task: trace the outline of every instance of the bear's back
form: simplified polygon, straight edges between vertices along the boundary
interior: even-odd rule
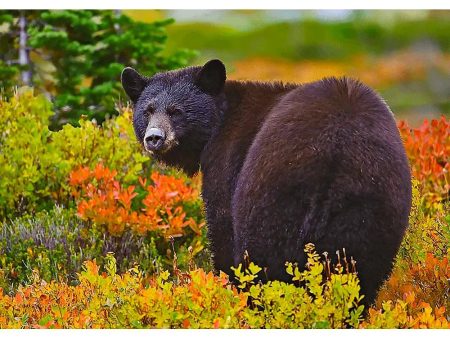
[[[258,177],[259,185],[269,184],[275,187],[290,186],[302,183],[302,189],[316,192],[322,189],[325,193],[335,183],[334,193],[337,199],[341,190],[356,196],[368,196],[382,200],[391,200],[395,207],[404,210],[409,209],[409,204],[404,197],[410,191],[410,171],[405,151],[392,112],[380,97],[371,89],[358,81],[347,78],[328,78],[323,80],[300,86],[283,95],[266,116],[247,153],[239,176],[248,177]],[[255,200],[266,198],[255,191]]]
[[[341,167],[350,170],[366,170],[380,175],[383,166],[394,169],[399,168],[399,176],[409,167],[405,152],[392,112],[380,97],[371,89],[358,81],[347,78],[328,78],[323,80],[299,86],[280,97],[267,114],[254,137],[251,146],[248,150],[244,163],[260,157],[276,160],[276,166],[267,162],[267,173],[277,175],[277,171],[287,173],[291,170],[295,172],[295,168],[312,169],[314,175],[319,176],[319,170],[323,169],[322,175],[329,176]],[[288,180],[287,175],[280,175],[279,180]],[[261,167],[261,176],[266,171]],[[369,176],[366,171],[363,176]]]
[[[267,274],[270,279],[288,279],[283,269],[284,261],[296,261],[304,265],[303,245],[310,242],[316,245],[318,252],[327,251],[331,253],[343,248],[356,259],[363,289],[369,302],[373,299],[377,288],[390,270],[391,265],[407,226],[411,199],[410,172],[406,156],[393,115],[382,99],[368,87],[354,80],[331,78],[300,86],[283,95],[266,116],[248,151],[238,177],[232,200],[233,223],[235,234],[235,264],[239,263],[244,249],[262,266],[268,266]]]
[[[271,129],[278,126],[283,126],[283,130],[301,128],[304,132],[309,131],[312,135],[318,133],[330,133],[342,129],[355,132],[359,137],[382,137],[388,142],[394,143],[398,142],[398,132],[393,114],[383,100],[370,88],[358,81],[350,78],[336,78],[332,77],[300,86],[285,94],[271,110],[266,118],[264,128]],[[352,138],[352,134],[347,136]]]
[[[263,156],[275,159],[280,163],[276,166],[286,173],[296,160],[299,168],[307,168],[316,162],[315,173],[323,166],[323,175],[330,175],[330,170],[342,166],[348,170],[355,169],[379,172],[384,165],[388,168],[399,168],[403,172],[409,166],[393,114],[383,100],[371,89],[358,81],[347,78],[326,78],[326,79],[300,86],[283,95],[268,113],[254,138],[246,158]],[[326,163],[317,163],[318,159]]]

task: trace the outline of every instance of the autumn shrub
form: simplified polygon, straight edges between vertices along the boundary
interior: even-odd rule
[[[369,317],[364,321],[361,316],[362,308],[359,304],[359,283],[355,274],[333,271],[329,279],[322,273],[325,267],[312,246],[306,249],[308,256],[308,265],[302,273],[293,264],[288,264],[287,270],[302,286],[280,282],[273,282],[263,285],[252,283],[241,290],[230,283],[226,274],[216,275],[197,269],[171,275],[168,271],[161,271],[149,280],[144,278],[137,266],[122,274],[117,273],[114,256],[106,255],[103,269],[94,261],[85,262],[83,271],[78,275],[78,283],[74,285],[54,281],[44,283],[34,271],[31,285],[19,287],[15,294],[9,295],[0,290],[0,328],[313,328],[370,327],[385,328],[402,327],[450,328],[449,323],[442,315],[442,309],[432,309],[428,304],[421,304],[421,309],[413,316],[409,311],[409,301],[386,302],[381,309],[369,309]],[[237,267],[239,283],[252,281],[260,268],[254,264],[244,269]]]
[[[299,267],[294,263],[286,263],[286,271],[292,278],[293,285],[278,281],[271,281],[265,284],[255,283],[256,276],[262,269],[251,262],[245,270],[241,265],[234,269],[239,288],[243,289],[250,299],[250,306],[244,312],[245,325],[252,328],[337,328],[356,327],[360,321],[365,306],[359,304],[363,297],[360,293],[360,287],[356,271],[344,270],[344,266],[340,264],[330,271],[330,260],[323,261],[311,243],[305,246],[305,252],[307,259],[305,268]]]
[[[119,238],[106,236],[78,218],[73,210],[58,207],[48,212],[44,211],[34,216],[24,216],[2,224],[0,234],[0,268],[3,273],[3,287],[8,290],[12,290],[20,284],[29,283],[31,279],[31,271],[37,270],[43,280],[64,280],[70,283],[76,279],[76,273],[81,271],[82,261],[96,259],[102,264],[101,258],[108,252],[115,252],[119,271],[125,271],[138,261],[146,267],[150,262],[160,259],[155,247],[145,242],[145,238],[138,238],[129,233]]]
[[[70,174],[69,182],[73,189],[72,193],[78,202],[78,215],[83,219],[105,227],[109,234],[117,236],[129,230],[137,234],[144,235],[149,231],[159,231],[167,237],[171,236],[178,237],[186,233],[188,228],[196,234],[201,235],[202,219],[202,206],[199,196],[199,182],[194,186],[190,185],[183,179],[161,174],[155,171],[150,176],[152,184],[148,184],[148,179],[139,179],[141,195],[139,199],[137,186],[131,185],[125,187],[117,179],[117,171],[106,168],[101,163],[91,170],[87,167],[81,167]]]
[[[406,307],[409,314],[416,315],[422,311],[422,322],[432,309],[445,317],[450,318],[450,297],[449,293],[450,267],[448,263],[450,256],[450,208],[448,197],[450,187],[448,174],[450,155],[450,125],[444,116],[438,120],[426,121],[419,127],[414,129],[409,127],[407,123],[403,121],[399,123],[399,129],[403,139],[411,167],[413,178],[413,201],[409,221],[409,226],[399,251],[392,274],[380,291],[377,300],[378,308],[386,307],[385,314],[381,316],[378,312],[372,312],[372,327],[379,325],[398,325],[399,320],[409,327],[419,327],[425,325],[420,321],[414,324],[405,317],[399,318],[397,313],[403,313]],[[428,303],[429,309],[423,309]]]
[[[409,217],[409,225],[399,251],[398,258],[399,262],[423,263],[427,257],[427,253],[431,252],[438,257],[444,257],[450,254],[450,227],[448,222],[450,211],[450,204],[441,202],[439,210],[432,212],[423,205],[424,199],[421,190],[423,189],[421,183],[413,178],[412,201],[412,205]]]
[[[52,132],[48,130],[49,118],[52,114],[51,106],[44,96],[34,96],[32,89],[22,88],[11,99],[0,98],[0,183],[0,219],[30,212],[34,212],[45,209],[49,210],[56,204],[68,205],[71,199],[71,189],[68,183],[69,172],[80,166],[89,166],[93,168],[99,161],[109,168],[117,170],[118,176],[124,182],[137,182],[138,176],[151,169],[150,159],[142,154],[135,138],[130,120],[131,111],[127,108],[121,108],[122,114],[117,118],[108,120],[100,127],[93,121],[80,121],[81,127],[77,128],[67,125],[59,132]]]
[[[449,307],[450,301],[450,290],[449,286],[450,274],[450,266],[448,257],[441,258],[437,258],[432,253],[428,253],[425,262],[421,263],[408,263],[406,268],[396,267],[393,273],[380,293],[378,299],[378,304],[388,300],[406,300],[413,297],[414,301],[410,301],[411,311],[417,310],[422,302],[429,304],[434,308],[445,308],[443,312],[450,317],[450,311]]]
[[[81,166],[85,166],[93,168],[100,163],[112,170],[116,170],[118,179],[127,184],[138,181],[138,177],[151,171],[151,162],[150,157],[144,155],[135,137],[131,121],[131,117],[132,113],[130,107],[120,107],[120,116],[105,121],[102,125],[97,125],[95,121],[81,120],[80,127],[75,127],[66,123],[61,130],[53,133],[51,141],[57,146],[55,150],[59,155],[62,161],[58,174],[62,177],[56,182],[61,185],[61,196],[64,198],[71,194],[71,188],[68,181],[69,174],[75,169]],[[58,192],[54,187],[53,191]]]
[[[383,303],[391,302],[386,313],[390,313],[390,320],[384,314],[382,320],[390,321],[392,326],[397,312],[407,307],[409,313],[415,315],[424,310],[424,305],[428,304],[430,308],[450,319],[450,267],[449,263],[450,255],[450,207],[448,203],[440,203],[438,208],[434,208],[433,212],[424,204],[425,200],[422,195],[424,181],[423,183],[413,179],[413,195],[412,206],[409,221],[409,227],[403,240],[391,275],[381,289],[377,298],[377,306],[381,309]],[[381,316],[371,324],[375,325],[380,324]],[[374,311],[373,316],[378,316]]]
[[[85,269],[79,276],[79,284],[74,286],[55,282],[43,283],[35,276],[34,282],[28,286],[20,287],[16,294],[11,296],[3,295],[0,300],[4,306],[0,311],[0,327],[56,327],[90,327],[115,328],[119,327],[212,328],[314,327],[338,327],[358,325],[362,308],[357,306],[359,287],[357,277],[353,274],[336,273],[336,277],[328,280],[322,274],[322,265],[317,254],[313,252],[314,247],[310,246],[307,250],[309,258],[307,271],[300,273],[297,268],[292,270],[293,277],[306,282],[304,288],[281,282],[274,282],[263,286],[259,284],[252,285],[249,290],[240,291],[229,283],[228,276],[223,274],[216,276],[201,269],[195,269],[191,271],[170,276],[169,271],[162,271],[145,283],[139,270],[135,267],[121,276],[116,273],[115,259],[110,254],[107,258],[103,273],[94,260],[86,262]],[[259,267],[253,264],[247,269],[237,268],[241,285],[246,280],[253,278]],[[277,314],[273,319],[270,313]],[[329,300],[334,306],[328,306]]]
[[[359,328],[384,328],[388,329],[399,328],[418,329],[422,328],[445,329],[450,328],[450,323],[447,316],[445,314],[445,307],[435,308],[431,307],[427,302],[422,302],[418,305],[413,305],[415,298],[412,294],[405,301],[399,300],[390,300],[385,302],[384,301],[380,309],[370,308],[368,312],[369,314],[366,320],[360,324]]]
[[[31,90],[21,89],[8,101],[0,97],[0,219],[15,212],[20,213],[35,207],[42,200],[50,197],[51,190],[47,189],[46,174],[50,175],[58,165],[59,159],[58,155],[49,149],[51,134],[47,127],[49,118],[52,114],[50,103],[42,96],[34,97]]]
[[[9,100],[0,100],[0,209],[1,235],[0,246],[1,264],[6,284],[11,290],[21,283],[29,281],[30,271],[37,268],[45,281],[62,277],[73,280],[83,261],[104,255],[109,251],[115,252],[120,271],[124,271],[135,262],[140,262],[146,273],[150,274],[163,267],[171,266],[175,254],[181,266],[185,266],[192,255],[206,267],[210,266],[208,255],[205,249],[206,241],[198,189],[185,184],[180,173],[171,177],[154,173],[150,184],[138,178],[149,176],[153,167],[149,157],[143,155],[134,135],[131,119],[131,110],[127,107],[120,108],[121,113],[118,117],[105,121],[100,127],[93,121],[82,120],[78,128],[66,124],[59,132],[48,131],[48,119],[52,113],[48,102],[43,96],[34,96],[31,89],[21,89]],[[118,186],[119,190],[109,192],[114,194],[120,191],[120,200],[112,199],[111,209],[105,206],[104,222],[85,216],[83,220],[76,220],[77,216],[70,209],[75,206],[70,174],[80,169],[90,172],[114,172],[113,182],[106,179],[91,182],[90,189],[99,183],[104,185],[97,193],[106,187]],[[119,232],[120,227],[126,227],[126,219],[117,219],[116,211],[121,211],[123,215],[140,215],[140,222],[134,223],[136,231]],[[133,206],[126,203],[123,197],[135,184],[137,196],[133,196]],[[166,237],[185,234],[171,242]],[[97,210],[92,213],[97,216],[102,215]],[[65,207],[55,209],[55,204]]]
[[[96,259],[98,264],[104,264],[103,258],[110,252],[114,252],[117,263],[117,272],[124,272],[139,263],[144,276],[150,276],[158,271],[172,267],[175,254],[179,266],[186,269],[193,263],[206,269],[211,269],[208,252],[205,248],[205,232],[202,227],[200,235],[183,238],[177,238],[171,241],[165,239],[162,233],[153,232],[143,235],[127,231],[118,236],[111,236],[101,227],[96,227],[78,217],[75,210],[57,207],[49,211],[43,211],[33,216],[28,215],[9,221],[4,221],[0,226],[0,286],[7,292],[12,292],[20,285],[32,282],[32,270],[37,271],[42,279],[48,282],[52,280],[61,281],[71,284],[77,280],[77,275],[81,270],[83,261]]]
[[[426,118],[420,127],[416,128],[411,128],[406,121],[400,121],[398,125],[407,153],[411,165],[412,175],[420,182],[423,193],[424,201],[427,207],[439,207],[439,203],[449,201],[450,195],[450,122],[443,115],[440,119],[436,119],[429,122]]]
[[[139,185],[125,185],[117,180],[117,172],[104,167],[99,163],[92,171],[86,167],[81,167],[70,174],[69,182],[72,187],[72,192],[77,203],[77,215],[93,227],[111,236],[120,237],[129,232],[138,237],[157,238],[159,251],[166,257],[164,261],[169,264],[171,255],[176,255],[183,266],[189,257],[199,255],[205,257],[206,238],[204,226],[203,205],[199,196],[200,178],[196,177],[192,179],[170,175],[165,175],[155,171],[151,173],[150,180],[143,178],[139,178]],[[176,244],[177,250],[172,249],[169,239]],[[210,266],[209,260],[205,260],[206,266]],[[169,255],[164,254],[168,250]]]
[[[167,271],[162,271],[145,286],[140,270],[134,268],[121,275],[116,274],[114,258],[110,256],[103,273],[95,261],[85,262],[84,271],[79,274],[79,284],[74,286],[54,281],[43,284],[37,277],[30,286],[20,287],[16,294],[11,296],[1,294],[0,299],[0,328],[42,328],[46,327],[61,328],[122,328],[161,327],[189,327],[193,326],[214,327],[215,321],[225,315],[233,326],[238,326],[236,313],[246,305],[245,295],[239,295],[237,291],[227,284],[228,278],[218,277],[199,269],[189,273],[189,282],[179,285],[171,281]]]
[[[389,279],[381,289],[377,299],[378,306],[389,300],[402,300],[415,299],[408,302],[411,313],[420,308],[420,303],[426,303],[435,308],[445,307],[444,313],[450,317],[450,289],[449,285],[450,277],[450,214],[448,206],[443,206],[444,213],[436,212],[431,215],[425,212],[421,205],[421,199],[418,192],[416,183],[413,190],[413,205],[410,217],[410,226],[400,248],[393,271]]]

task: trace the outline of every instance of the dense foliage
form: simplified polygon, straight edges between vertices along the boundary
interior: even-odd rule
[[[230,285],[226,275],[215,276],[198,269],[170,278],[169,271],[163,271],[148,281],[148,285],[144,286],[141,273],[135,268],[120,276],[116,274],[115,260],[112,256],[108,257],[103,274],[99,270],[99,266],[93,261],[86,262],[84,270],[79,276],[79,284],[75,286],[59,283],[40,284],[38,278],[29,286],[21,287],[15,296],[2,295],[0,301],[4,306],[0,311],[0,327],[104,327],[109,328],[124,327],[209,328],[310,327],[335,328],[358,325],[362,307],[357,307],[359,285],[355,274],[335,272],[328,281],[321,274],[322,265],[317,254],[313,252],[313,247],[308,247],[309,267],[305,272],[291,271],[297,281],[305,282],[304,288],[279,282],[263,285],[253,285],[244,291],[239,292],[234,286]],[[240,281],[254,278],[260,268],[251,264],[248,269],[238,269]]]
[[[405,121],[400,121],[399,128],[408,152],[413,176],[423,184],[422,188],[427,193],[423,194],[427,204],[431,207],[438,207],[440,202],[450,202],[450,122],[443,116],[439,119],[429,121],[425,119],[422,125],[418,128],[412,130]]]
[[[104,225],[111,235],[120,235],[129,230],[142,235],[150,231],[158,230],[164,233],[166,237],[171,236],[177,237],[182,236],[187,226],[197,234],[201,232],[201,225],[196,219],[201,213],[201,207],[199,203],[198,190],[188,186],[182,179],[164,175],[154,171],[151,175],[152,184],[148,184],[146,179],[139,179],[142,198],[140,202],[135,198],[139,195],[133,184],[124,189],[116,178],[118,172],[109,170],[100,163],[92,170],[84,166],[70,174],[69,183],[74,187],[73,195],[81,200],[78,204],[78,214],[82,219],[91,221],[96,224]]]
[[[228,276],[222,274],[216,276],[201,269],[194,269],[186,273],[180,273],[177,269],[172,277],[168,271],[162,271],[148,280],[144,280],[139,268],[133,268],[121,275],[116,274],[116,263],[113,255],[108,255],[102,272],[94,260],[85,262],[83,270],[78,276],[78,284],[72,286],[62,282],[43,283],[35,271],[30,285],[20,287],[14,296],[5,295],[0,288],[0,328],[143,328],[147,327],[170,328],[369,328],[418,328],[423,327],[450,328],[450,324],[443,315],[445,308],[433,309],[428,304],[421,304],[414,315],[409,314],[415,299],[410,297],[406,301],[386,302],[380,310],[370,309],[367,320],[362,321],[363,306],[358,306],[359,294],[359,282],[354,272],[344,272],[340,266],[328,275],[323,274],[324,265],[320,261],[320,257],[314,250],[314,246],[308,245],[305,250],[308,256],[308,267],[301,272],[291,264],[287,264],[287,271],[300,286],[276,281],[263,285],[251,283],[261,268],[251,263],[246,269],[236,268],[241,291],[229,283]]]
[[[0,218],[45,209],[51,209],[54,203],[68,205],[71,199],[71,188],[67,179],[73,169],[86,165],[92,167],[101,162],[110,169],[118,171],[118,175],[126,184],[136,180],[146,164],[149,169],[149,158],[142,155],[135,139],[133,130],[129,122],[130,111],[124,108],[124,114],[118,118],[106,121],[101,127],[94,122],[86,120],[80,120],[81,129],[67,124],[59,132],[50,132],[49,127],[49,118],[52,114],[50,105],[43,95],[34,96],[32,90],[22,89],[8,100],[0,97],[0,144],[2,148],[0,156]]]
[[[235,276],[212,275],[209,261],[200,196],[200,177],[188,178],[178,172],[156,166],[142,154],[133,134],[128,107],[120,107],[120,115],[101,124],[82,119],[78,128],[68,125],[55,133],[48,129],[48,117],[52,114],[49,103],[41,96],[36,96],[29,90],[19,90],[12,98],[0,100],[0,184],[0,218],[0,327],[111,327],[322,328],[356,327],[363,328],[432,328],[449,327],[450,231],[450,216],[448,200],[448,166],[450,150],[448,146],[448,119],[426,121],[418,128],[411,128],[403,122],[398,123],[414,174],[413,205],[408,232],[403,242],[391,277],[383,287],[374,306],[365,310],[360,304],[359,282],[352,264],[344,262],[333,268],[309,244],[305,249],[309,259],[306,267],[299,267],[293,262],[286,265],[287,272],[292,275],[293,284],[274,282],[262,285],[255,282],[255,276],[262,269],[249,261],[234,269]]]
[[[13,286],[29,279],[30,268],[38,267],[46,280],[67,275],[71,281],[80,270],[83,260],[100,257],[108,252],[115,252],[120,271],[125,271],[138,261],[149,274],[163,266],[170,267],[174,250],[178,253],[180,266],[186,267],[188,257],[198,255],[208,257],[204,251],[205,241],[203,216],[199,196],[199,178],[186,185],[186,180],[153,172],[151,160],[142,154],[134,136],[130,120],[130,109],[123,108],[119,117],[105,121],[101,126],[91,121],[81,120],[78,129],[68,124],[55,133],[48,130],[48,117],[52,114],[48,103],[43,96],[33,96],[32,90],[22,90],[9,100],[0,100],[0,143],[2,147],[0,154],[0,218],[3,224],[0,236],[0,267]],[[185,234],[189,235],[179,239],[173,245],[167,237]],[[78,217],[74,210],[78,205]],[[142,212],[141,207],[146,207],[147,211]],[[78,220],[79,215],[84,221]]]

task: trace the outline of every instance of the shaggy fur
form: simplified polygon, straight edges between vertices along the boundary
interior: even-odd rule
[[[209,238],[215,268],[231,274],[230,267],[241,263],[245,249],[256,264],[267,268],[261,279],[289,281],[284,262],[290,261],[305,265],[304,244],[313,242],[318,251],[333,254],[344,247],[348,256],[355,258],[366,305],[374,300],[378,289],[391,270],[393,261],[407,227],[411,201],[410,169],[393,115],[382,99],[372,90],[358,81],[346,78],[330,78],[302,85],[229,81],[225,81],[225,68],[219,60],[212,60],[202,67],[194,67],[158,74],[149,79],[128,68],[123,71],[122,80],[125,89],[134,103],[134,125],[137,137],[142,142],[146,128],[155,126],[174,136],[162,153],[152,154],[158,159],[192,174],[201,168],[203,175],[203,198],[205,203]],[[170,113],[176,107],[177,115]]]

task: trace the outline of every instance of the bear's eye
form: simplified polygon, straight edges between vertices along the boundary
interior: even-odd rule
[[[152,106],[148,106],[146,110],[145,109],[144,114],[147,118],[148,117],[152,114],[154,113],[154,108]]]
[[[172,107],[167,109],[167,114],[170,116],[180,115],[182,114],[182,110],[178,108]]]

